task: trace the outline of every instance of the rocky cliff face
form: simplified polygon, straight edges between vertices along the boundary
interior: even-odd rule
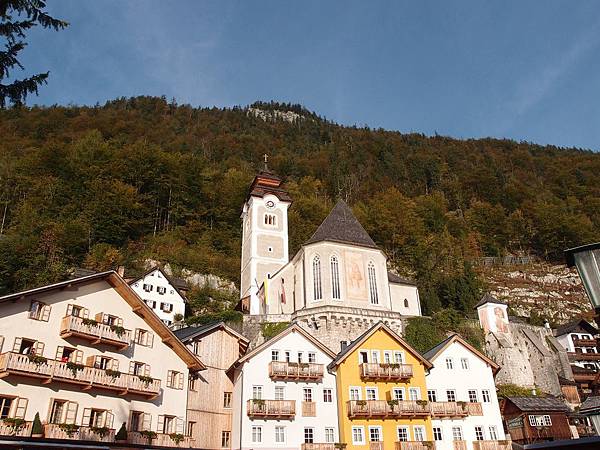
[[[541,262],[533,262],[528,264],[516,265],[496,265],[479,267],[478,271],[486,282],[489,290],[494,296],[507,302],[513,315],[524,316],[539,316],[553,323],[563,323],[575,316],[591,312],[591,308],[580,279],[575,269],[569,268],[564,265],[552,265]]]

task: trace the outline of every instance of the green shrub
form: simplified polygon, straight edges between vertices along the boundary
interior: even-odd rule
[[[266,341],[276,336],[283,331],[289,326],[289,322],[285,322],[273,323],[268,322],[262,324],[261,327],[262,334]]]
[[[32,434],[43,434],[44,430],[39,416],[39,413],[36,413],[33,421],[32,428]]]
[[[121,441],[127,440],[127,435],[126,424],[127,423],[123,422],[120,428],[116,434],[115,437],[116,440]]]

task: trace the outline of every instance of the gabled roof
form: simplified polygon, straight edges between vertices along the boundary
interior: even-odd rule
[[[268,194],[275,195],[280,201],[291,202],[292,200],[287,191],[282,186],[282,179],[276,175],[267,168],[265,168],[256,175],[249,189],[248,198],[252,196],[261,197],[261,198]]]
[[[581,404],[579,412],[582,413],[596,412],[600,412],[600,396],[590,396]]]
[[[128,285],[132,285],[137,282],[138,282],[155,271],[160,271],[163,276],[180,296],[184,301],[187,301],[186,297],[180,290],[178,286],[181,283],[177,283],[166,273],[161,265],[156,265],[149,269],[145,273],[138,277],[134,279],[128,281]]]
[[[401,277],[393,273],[388,271],[388,281],[391,283],[402,284],[407,285],[416,286],[415,282],[407,278]]]
[[[426,359],[432,362],[448,347],[455,342],[459,343],[469,350],[469,351],[489,365],[492,369],[494,375],[500,370],[500,366],[495,362],[472,346],[458,334],[454,333],[428,351],[423,354]]]
[[[354,215],[349,207],[343,200],[339,200],[330,213],[320,225],[310,239],[305,242],[305,245],[323,241],[327,241],[350,244],[372,248],[379,248],[368,234]]]
[[[562,401],[557,398],[551,397],[509,397],[505,400],[512,402],[519,410],[527,412],[547,412],[551,411],[564,412],[568,412],[569,408]]]
[[[286,336],[293,332],[298,332],[309,341],[312,343],[326,354],[332,358],[335,358],[335,353],[301,327],[295,322],[280,333],[255,348],[237,361],[232,367],[237,367],[255,355],[261,352],[266,348],[277,342]]]
[[[25,299],[34,296],[48,293],[57,290],[67,289],[76,286],[102,280],[105,281],[117,291],[120,295],[131,307],[136,314],[142,317],[151,328],[162,340],[167,346],[171,347],[176,354],[193,370],[203,370],[207,368],[204,365],[173,333],[156,315],[137,294],[123,278],[119,276],[116,272],[111,270],[83,277],[28,290],[0,297],[0,303],[8,301],[16,301]]]
[[[474,307],[474,309],[476,309],[481,306],[487,303],[506,305],[507,303],[503,301],[497,299],[487,292],[482,298]]]
[[[201,326],[191,326],[175,330],[174,333],[181,341],[185,343],[196,338],[201,337],[218,330],[223,330],[236,338],[240,341],[240,345],[244,351],[248,348],[249,340],[222,321],[217,321]]]
[[[328,365],[328,369],[332,370],[345,360],[352,352],[358,348],[377,331],[383,330],[398,342],[416,358],[424,364],[427,369],[429,369],[434,365],[418,352],[396,333],[386,325],[380,321],[357,338],[352,343],[336,356],[334,360]]]
[[[599,334],[599,331],[591,324],[587,321],[583,319],[578,319],[573,321],[559,327],[554,331],[554,336],[559,336],[573,332],[580,328],[593,335]]]

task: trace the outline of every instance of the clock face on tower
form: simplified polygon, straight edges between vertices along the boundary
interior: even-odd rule
[[[273,208],[275,205],[273,201],[270,200],[266,202],[266,206],[269,208]]]

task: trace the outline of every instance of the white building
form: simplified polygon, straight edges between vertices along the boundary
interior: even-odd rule
[[[46,437],[112,441],[116,430],[125,422],[129,433],[129,442],[148,443],[148,439],[137,432],[152,431],[158,433],[153,444],[174,445],[170,433],[183,434],[185,428],[188,378],[189,371],[204,370],[203,364],[156,316],[117,273],[110,271],[0,297],[0,418],[19,418],[28,421],[23,433],[30,431],[33,418],[37,412],[45,426]],[[67,432],[68,428],[77,430],[70,437]]]
[[[297,450],[301,443],[311,444],[339,442],[335,376],[329,373],[326,368],[336,355],[297,324],[293,324],[276,336],[253,350],[238,361],[229,371],[234,383],[234,395],[232,449],[282,449]]]
[[[454,450],[458,448],[466,450],[477,450],[485,448],[510,449],[510,443],[506,442],[502,445],[496,442],[487,444],[491,441],[505,441],[505,436],[495,387],[494,376],[500,368],[497,364],[474,348],[458,335],[453,334],[423,355],[435,365],[426,377],[428,397],[432,410],[432,419],[433,435],[437,450]],[[455,441],[462,441],[459,445]]]
[[[178,314],[183,318],[185,315],[185,309],[186,301],[185,297],[168,275],[164,272],[162,268],[157,266],[152,268],[140,277],[129,282],[131,287],[166,325],[170,326],[175,322],[175,318]]]
[[[565,348],[569,355],[572,365],[595,372],[600,371],[600,354],[598,350],[596,338],[600,333],[595,327],[585,320],[580,319],[557,328],[554,334],[559,343]]]

